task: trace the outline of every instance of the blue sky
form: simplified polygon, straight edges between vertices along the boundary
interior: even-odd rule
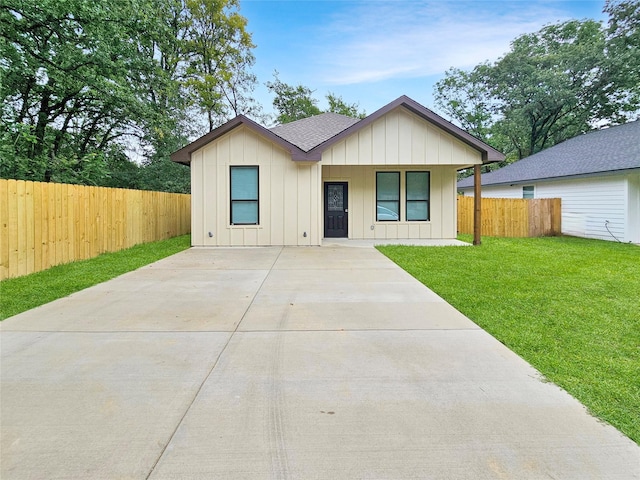
[[[325,95],[329,92],[339,95],[348,103],[356,103],[369,114],[402,95],[407,95],[427,107],[433,109],[433,86],[449,67],[468,69],[485,60],[494,61],[508,51],[510,42],[519,35],[537,31],[544,25],[570,19],[607,19],[602,13],[604,0],[520,0],[516,1],[408,0],[370,0],[364,1],[342,0],[240,0],[241,14],[248,19],[248,29],[254,37],[256,63],[254,69],[260,85],[253,94],[267,113],[273,113],[272,98],[263,83],[273,80],[273,71],[278,70],[282,81],[292,85],[302,84],[314,90],[320,108],[326,108]]]

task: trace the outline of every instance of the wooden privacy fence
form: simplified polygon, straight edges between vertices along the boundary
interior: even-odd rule
[[[501,237],[525,237],[552,236],[561,234],[561,198],[536,199],[487,198],[482,197],[481,212],[481,235]],[[473,234],[474,212],[474,197],[458,196],[457,211],[457,224],[459,233]]]
[[[139,244],[190,233],[190,195],[158,192],[0,179],[0,280],[36,272],[56,265],[94,257],[102,253],[121,250]]]

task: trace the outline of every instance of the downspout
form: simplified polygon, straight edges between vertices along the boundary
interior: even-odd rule
[[[474,167],[474,222],[473,245],[477,246],[481,245],[481,170],[481,165],[477,163]],[[487,154],[483,152],[483,164],[486,159]]]

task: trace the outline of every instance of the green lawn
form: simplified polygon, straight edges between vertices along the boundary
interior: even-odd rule
[[[110,279],[186,249],[190,247],[190,235],[185,235],[170,239],[139,245],[117,252],[104,254],[92,259],[56,266],[44,271],[0,282],[0,320],[4,319],[30,309]]]
[[[640,444],[640,246],[567,237],[519,239],[484,238],[480,247],[447,247],[435,248],[390,246],[378,247],[380,251],[441,296],[463,313],[534,366],[549,380],[562,387],[587,406],[592,414],[613,425],[636,442]],[[471,237],[465,236],[461,240],[470,241]]]

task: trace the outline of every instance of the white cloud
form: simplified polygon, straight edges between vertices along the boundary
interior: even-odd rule
[[[413,78],[441,74],[450,67],[470,68],[485,60],[495,60],[508,51],[510,42],[519,35],[539,30],[543,25],[569,19],[567,13],[557,9],[558,3],[512,2],[500,1],[496,2],[482,1],[469,2],[440,0],[403,2],[371,1],[364,3],[350,3],[348,8],[338,11],[316,39],[317,50],[314,76],[327,85],[345,85],[393,79]]]

